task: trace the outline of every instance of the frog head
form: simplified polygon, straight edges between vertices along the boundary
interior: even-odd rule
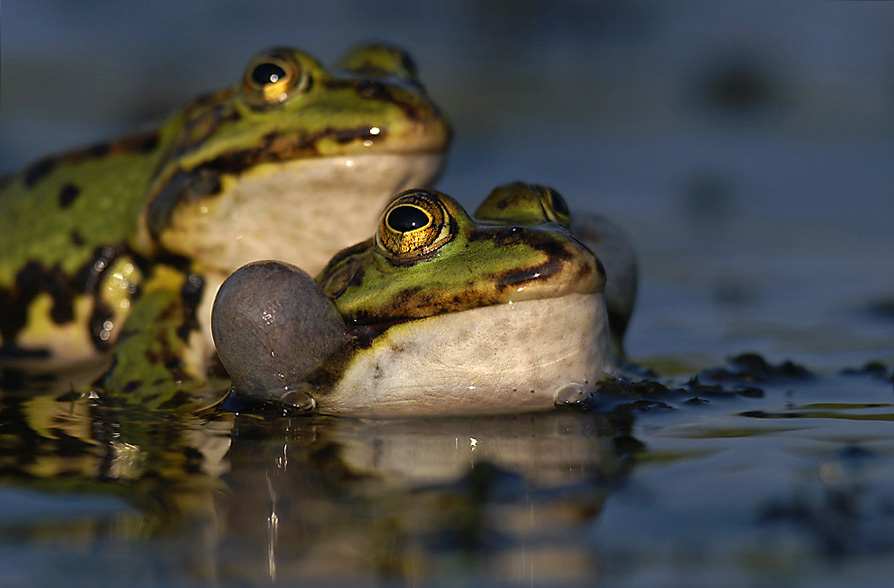
[[[535,299],[559,297],[574,293],[602,292],[605,277],[598,260],[562,226],[554,223],[531,225],[517,224],[496,227],[472,218],[453,197],[431,190],[410,190],[399,195],[385,208],[375,237],[336,255],[317,278],[350,325],[373,327],[479,307]]]
[[[333,253],[372,229],[379,209],[395,191],[415,185],[427,185],[439,175],[450,136],[449,124],[422,88],[410,57],[399,49],[378,44],[356,47],[340,62],[340,70],[328,70],[308,54],[288,48],[274,48],[258,54],[249,63],[238,86],[197,99],[161,129],[161,142],[167,146],[143,211],[137,250],[160,251],[189,258],[199,268],[227,272],[253,259],[266,258],[297,259],[306,269],[319,269]],[[333,203],[338,205],[338,218],[333,217]]]

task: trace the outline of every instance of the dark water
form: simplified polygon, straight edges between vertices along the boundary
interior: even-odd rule
[[[386,422],[322,419],[263,419],[219,413],[161,415],[111,407],[57,384],[3,381],[0,418],[0,586],[94,585],[100,582],[134,586],[307,584],[311,585],[646,586],[883,586],[894,572],[894,424],[894,309],[894,192],[894,7],[888,3],[673,3],[508,2],[412,3],[153,2],[140,7],[127,3],[31,0],[5,4],[0,19],[0,170],[7,171],[42,153],[113,136],[152,122],[198,93],[234,82],[252,52],[275,43],[301,46],[329,62],[353,42],[378,36],[407,46],[416,57],[428,88],[455,122],[456,138],[440,188],[472,206],[498,183],[517,178],[556,185],[576,209],[606,213],[631,232],[641,263],[641,294],[626,345],[633,359],[660,372],[675,391],[644,387],[607,394],[593,410],[492,419]],[[791,358],[810,372],[779,368],[760,379],[711,371],[699,379],[721,389],[685,384],[693,372],[727,365],[725,358],[753,349],[778,367]],[[841,372],[872,361],[881,365],[854,375]]]
[[[80,395],[5,394],[0,409],[0,501],[0,583],[5,586],[92,585],[100,581],[132,586],[288,584],[372,586],[427,585],[525,586],[560,585],[885,585],[894,565],[893,383],[890,371],[878,364],[853,373],[818,376],[793,365],[745,367],[753,357],[733,370],[711,370],[667,388],[652,382],[606,388],[590,409],[507,417],[374,421],[317,417],[279,418],[221,413],[160,415],[110,407]]]

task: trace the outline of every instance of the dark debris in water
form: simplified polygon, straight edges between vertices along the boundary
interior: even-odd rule
[[[871,318],[889,321],[894,321],[894,298],[884,298],[875,301],[867,305],[864,312]]]
[[[682,403],[692,406],[707,404],[713,400],[741,397],[756,399],[764,397],[765,392],[758,384],[767,384],[807,379],[814,376],[803,367],[788,360],[779,364],[771,364],[758,354],[748,353],[730,358],[728,366],[707,369],[691,377],[688,381],[679,385],[662,381],[656,376],[642,371],[634,372],[634,377],[615,377],[599,382],[590,407],[601,412],[610,412],[620,409],[635,412],[650,412],[673,409],[672,403]]]
[[[754,353],[744,353],[733,357],[728,360],[728,367],[710,368],[701,372],[700,378],[707,381],[724,382],[759,383],[777,383],[790,380],[804,380],[814,377],[806,368],[788,360],[777,364],[771,364],[758,354]]]
[[[791,361],[784,361],[774,365],[756,353],[743,353],[729,359],[727,365],[703,370],[682,384],[662,379],[653,373],[633,366],[624,366],[625,376],[609,378],[599,382],[594,393],[582,406],[586,409],[602,413],[623,430],[631,431],[634,417],[639,414],[673,410],[680,407],[699,407],[717,400],[728,400],[737,398],[760,399],[765,397],[764,387],[790,384],[796,382],[807,382],[821,377],[802,366]],[[894,381],[893,373],[883,362],[871,361],[860,367],[841,370],[841,375]],[[769,412],[764,409],[745,409],[737,414],[744,417],[766,419],[802,418],[828,415],[823,413],[797,411]],[[886,419],[884,415],[870,415],[863,418]]]
[[[836,559],[869,553],[888,553],[894,546],[894,499],[877,491],[870,470],[880,457],[876,452],[859,445],[848,445],[829,455],[819,465],[817,480],[797,487],[790,498],[768,502],[759,511],[759,521],[764,524],[789,525],[808,536],[824,556]]]
[[[726,366],[705,369],[682,383],[661,378],[653,372],[633,366],[624,366],[624,375],[604,379],[598,383],[594,392],[583,402],[577,404],[576,408],[600,413],[606,416],[612,425],[620,455],[632,455],[644,450],[645,446],[633,437],[633,424],[638,415],[671,411],[681,408],[699,408],[717,401],[729,401],[737,399],[761,399],[765,397],[764,387],[797,382],[808,382],[820,376],[791,361],[784,361],[774,365],[756,353],[743,353],[729,359]],[[842,374],[886,379],[891,377],[891,372],[883,363],[870,362],[861,367],[842,370]],[[764,419],[802,418],[812,415],[797,411],[772,412],[744,407],[739,416]]]
[[[877,361],[871,361],[858,368],[846,368],[841,371],[842,375],[865,376],[881,379],[890,379],[894,378],[886,365]]]
[[[761,410],[753,410],[749,411],[745,411],[738,413],[740,416],[752,418],[767,419],[803,418],[807,416],[807,415],[803,413],[790,411],[784,412],[769,412]]]
[[[697,374],[683,384],[661,381],[657,375],[634,367],[624,371],[631,376],[607,378],[599,382],[593,394],[578,407],[604,414],[612,425],[616,448],[620,456],[630,456],[644,451],[647,447],[633,436],[633,426],[638,415],[673,411],[679,406],[700,407],[715,401],[739,398],[755,399],[764,397],[764,390],[753,384],[777,378],[808,377],[806,369],[788,362],[774,366],[755,354],[745,354],[731,359],[729,368],[716,368]]]

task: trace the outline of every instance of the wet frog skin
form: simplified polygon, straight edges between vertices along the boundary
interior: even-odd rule
[[[0,191],[0,365],[50,369],[105,358],[114,350],[115,363],[128,364],[128,373],[104,379],[104,385],[115,389],[202,379],[210,349],[210,303],[219,284],[232,270],[254,259],[280,258],[316,271],[337,251],[373,229],[381,207],[396,191],[432,182],[439,175],[451,133],[447,122],[417,80],[415,67],[406,52],[376,43],[352,49],[331,72],[305,53],[283,47],[266,51],[250,60],[240,85],[198,98],[153,132],[43,159],[2,180]]]
[[[611,329],[612,341],[617,351],[623,355],[623,340],[635,305],[638,286],[638,266],[633,246],[628,236],[619,226],[603,215],[579,211],[571,212],[563,196],[552,187],[518,181],[497,186],[473,213],[479,220],[500,224],[535,224],[547,222],[556,222],[568,228],[574,236],[592,250],[605,268],[607,279],[605,290],[605,301]]]
[[[325,413],[364,416],[393,416],[524,412],[552,408],[568,388],[579,390],[593,384],[612,363],[603,293],[605,278],[601,265],[592,252],[559,223],[497,224],[473,219],[453,198],[431,190],[412,190],[399,194],[384,210],[375,237],[337,253],[315,280],[297,267],[277,262],[261,262],[242,267],[224,283],[214,304],[212,327],[220,358],[231,376],[236,394]]]

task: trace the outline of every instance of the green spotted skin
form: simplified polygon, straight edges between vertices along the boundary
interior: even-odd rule
[[[258,204],[252,200],[272,178],[281,186],[300,185],[304,174],[314,174],[315,187],[321,188],[319,177],[331,178],[324,187],[336,193],[352,158],[388,157],[397,162],[426,158],[426,166],[407,176],[422,183],[435,180],[450,137],[449,125],[415,76],[415,67],[406,52],[379,44],[353,48],[333,71],[303,52],[277,47],[254,56],[237,86],[198,98],[153,131],[42,159],[0,180],[0,365],[55,369],[112,355],[114,365],[125,366],[132,377],[105,379],[118,387],[144,381],[180,383],[186,378],[202,379],[202,364],[211,355],[209,326],[194,317],[222,280],[245,260],[216,252],[221,239],[243,239],[228,227],[216,228],[209,210],[237,219]],[[184,347],[162,359],[143,345],[129,344],[127,357],[116,356],[116,341],[126,332],[130,340],[168,338],[170,329]],[[245,240],[254,239],[252,248],[242,255],[256,255],[276,240],[277,229],[259,225]],[[275,192],[284,209],[270,217],[285,223],[302,216],[307,194],[292,202]],[[158,302],[155,297],[179,307],[162,316],[139,308],[142,300],[152,309]],[[327,257],[349,242],[316,253]],[[209,331],[197,339],[191,335],[200,330]],[[187,318],[171,322],[172,313]],[[375,197],[385,200],[393,191]]]

